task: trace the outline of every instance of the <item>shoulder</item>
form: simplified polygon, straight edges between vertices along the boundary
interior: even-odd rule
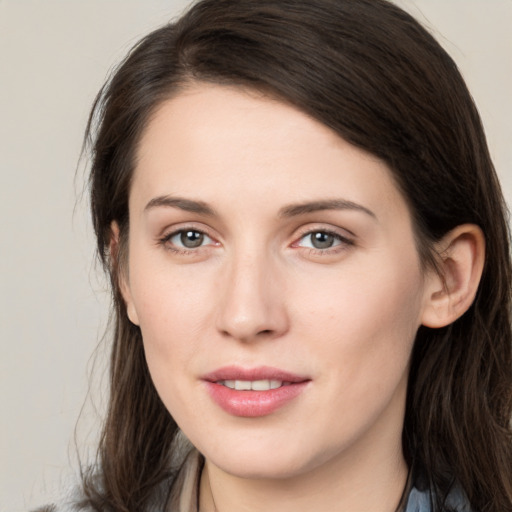
[[[405,512],[431,512],[431,506],[430,493],[427,491],[421,491],[414,487],[410,491],[408,498],[405,510]]]
[[[47,505],[30,512],[90,512],[94,512],[92,508],[88,507],[84,507],[77,504],[68,503],[66,504],[57,504]]]
[[[431,494],[429,490],[421,490],[415,487],[413,487],[410,492],[404,512],[433,512]],[[465,494],[459,487],[454,487],[450,492],[445,501],[446,510],[453,512],[472,512],[472,510]]]
[[[32,512],[96,512],[94,508],[86,504],[85,496],[79,483],[59,491],[59,495],[54,498],[51,503],[31,511]]]
[[[184,443],[180,447],[181,453],[177,449],[174,454],[173,469],[169,476],[153,488],[152,495],[143,512],[182,511],[188,512],[194,509],[196,490],[198,475],[202,466],[202,457],[196,450]],[[59,491],[60,496],[50,504],[30,512],[98,512],[98,507],[91,504],[84,490],[81,481],[75,479],[72,484]],[[100,476],[101,472],[93,473],[93,478],[98,477],[93,486],[96,490],[101,490]]]

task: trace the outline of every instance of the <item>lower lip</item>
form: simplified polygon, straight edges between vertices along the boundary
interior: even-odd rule
[[[218,404],[223,410],[232,415],[243,417],[257,417],[269,415],[284,406],[302,393],[307,385],[309,381],[300,382],[294,383],[265,391],[257,391],[247,390],[243,391],[232,389],[220,384],[213,382],[205,381],[208,391],[214,402]]]

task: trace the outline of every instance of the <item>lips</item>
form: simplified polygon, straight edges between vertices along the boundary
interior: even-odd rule
[[[307,377],[294,374],[271,367],[261,367],[249,369],[232,366],[218,369],[204,376],[203,380],[210,396],[216,404],[220,406],[224,411],[234,416],[251,417],[266,416],[276,411],[297,397],[304,391],[311,379]]]

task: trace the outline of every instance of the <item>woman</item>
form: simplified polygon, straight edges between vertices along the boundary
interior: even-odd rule
[[[179,20],[150,34],[135,47],[96,99],[88,131],[92,152],[91,193],[93,218],[100,256],[111,278],[115,308],[115,327],[111,364],[111,396],[96,467],[84,472],[83,496],[77,505],[89,510],[154,510],[224,512],[245,510],[496,511],[512,510],[510,425],[511,407],[510,260],[504,204],[476,109],[454,62],[414,19],[385,0],[202,0]]]

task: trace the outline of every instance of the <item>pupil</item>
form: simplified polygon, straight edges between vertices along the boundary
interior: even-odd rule
[[[187,231],[181,233],[181,241],[184,246],[188,248],[194,248],[198,247],[202,245],[204,239],[204,235],[202,233],[194,231]]]
[[[320,249],[328,248],[332,246],[334,240],[334,236],[328,233],[322,232],[317,232],[312,235],[312,244],[315,248]]]

